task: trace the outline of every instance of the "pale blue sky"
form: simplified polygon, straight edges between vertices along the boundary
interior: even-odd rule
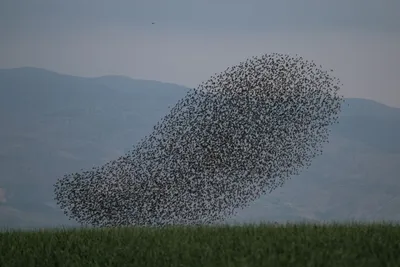
[[[270,52],[297,53],[322,65],[328,69],[332,68],[344,84],[343,92],[346,96],[371,98],[387,104],[400,107],[400,1],[396,0],[290,0],[240,0],[140,0],[0,0],[0,68],[27,66],[41,67],[63,73],[85,76],[96,76],[108,74],[120,74],[132,77],[172,82],[189,86],[195,86],[213,74],[248,57]]]

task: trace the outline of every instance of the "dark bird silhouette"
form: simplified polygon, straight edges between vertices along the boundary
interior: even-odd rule
[[[235,214],[238,209],[245,207],[252,201],[284,184],[286,180],[300,173],[301,169],[310,166],[313,158],[321,154],[323,145],[329,139],[329,126],[337,122],[343,97],[338,95],[340,81],[304,58],[274,53],[252,58],[226,69],[193,89],[170,110],[161,121],[154,126],[152,133],[145,137],[123,156],[91,170],[68,174],[58,180],[54,187],[56,201],[66,215],[84,225],[101,226],[145,225],[161,226],[175,224],[207,224],[218,223]]]

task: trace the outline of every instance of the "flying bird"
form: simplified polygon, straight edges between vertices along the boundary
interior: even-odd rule
[[[212,224],[222,222],[261,196],[283,185],[286,180],[300,173],[302,168],[308,168],[314,158],[321,154],[323,144],[329,141],[329,126],[337,122],[343,96],[338,95],[339,80],[318,68],[315,63],[296,57],[274,53],[252,58],[216,74],[187,93],[154,127],[152,132],[141,140],[126,154],[101,166],[85,171],[67,174],[56,182],[54,189],[56,202],[69,218],[85,225],[104,226],[150,225],[154,226],[200,224]]]

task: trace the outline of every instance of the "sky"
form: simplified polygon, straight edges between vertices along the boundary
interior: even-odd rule
[[[391,106],[400,107],[400,0],[245,0],[98,0],[0,0],[0,68],[10,68],[26,66],[38,67],[66,74],[91,77],[113,74],[126,75],[135,78],[156,80],[194,87],[215,73],[250,57],[275,52],[301,56],[322,65],[326,69],[334,69],[333,74],[343,82],[342,94],[347,97],[357,97],[373,99]]]

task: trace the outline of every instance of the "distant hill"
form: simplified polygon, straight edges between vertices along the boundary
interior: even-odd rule
[[[189,88],[172,84],[143,80],[136,80],[122,76],[107,76],[96,78],[87,78],[64,75],[37,68],[0,69],[0,226],[17,227],[43,227],[69,223],[67,219],[55,206],[53,199],[53,183],[66,173],[102,164],[123,154],[152,130],[153,125],[168,113],[169,108],[185,95]],[[399,179],[400,145],[400,109],[389,107],[371,100],[359,99],[346,99],[341,118],[341,123],[332,128],[333,133],[324,155],[316,159],[309,170],[287,182],[285,186],[259,199],[229,221],[286,220],[325,220],[354,218],[359,219],[400,219],[400,183]]]

